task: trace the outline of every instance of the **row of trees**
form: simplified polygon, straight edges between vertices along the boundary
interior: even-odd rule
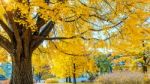
[[[113,56],[112,54],[103,54],[96,56],[92,57],[78,56],[72,56],[61,53],[60,52],[59,56],[49,56],[47,51],[47,54],[46,51],[42,53],[40,47],[32,58],[33,70],[34,80],[35,78],[36,82],[41,82],[41,80],[45,80],[49,78],[66,78],[66,82],[71,82],[76,83],[76,78],[77,78],[83,75],[88,75],[88,79],[92,81],[97,76],[107,73],[111,73],[114,71],[119,70],[123,71],[127,70],[136,71],[140,69],[145,73],[148,71],[149,61],[150,57],[149,56],[148,50],[146,54],[147,56],[146,63],[145,60],[141,58],[143,58],[143,54],[139,53],[139,56],[127,56],[117,55]],[[4,64],[10,62],[7,57],[10,57],[6,55],[3,55],[1,60]],[[4,72],[3,68],[1,66],[0,70],[1,68],[0,74],[6,75],[7,71]],[[73,77],[73,81],[71,80]],[[1,50],[3,50],[2,48]],[[146,71],[145,69],[146,67]],[[145,65],[147,66],[144,66]]]

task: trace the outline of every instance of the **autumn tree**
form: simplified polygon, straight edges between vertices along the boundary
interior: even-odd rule
[[[116,37],[117,35],[121,36],[123,34],[128,34],[132,36],[136,36],[137,30],[144,30],[145,32],[145,28],[135,28],[137,24],[141,24],[147,17],[147,13],[149,13],[148,6],[149,8],[148,0],[129,0],[131,1],[125,0],[0,0],[0,10],[1,12],[0,17],[0,21],[2,32],[0,35],[0,46],[6,50],[10,55],[12,59],[12,65],[13,69],[12,73],[11,84],[33,84],[32,69],[32,64],[31,60],[33,52],[35,51],[44,40],[49,40],[48,44],[49,52],[55,52],[54,48],[63,53],[68,55],[77,56],[89,56],[93,54],[97,51],[96,49],[104,43],[108,43],[108,40],[112,37]],[[131,14],[144,14],[142,19],[139,23],[137,20],[138,18]],[[123,31],[126,33],[118,34]],[[144,37],[139,36],[143,39]],[[149,34],[145,36],[149,36]],[[127,26],[130,25],[131,27]],[[135,41],[136,43],[136,38]]]
[[[32,57],[32,61],[33,73],[35,74],[33,74],[35,78],[35,79],[37,82],[41,82],[42,79],[46,79],[44,78],[47,77],[51,74],[50,71],[51,68],[50,67],[51,65],[50,56],[48,56],[49,52],[48,54],[47,49],[46,51],[44,47],[43,49],[41,45],[40,47],[35,50]]]
[[[62,55],[55,57],[57,58],[52,59],[52,61],[53,65],[52,63],[51,73],[52,73],[56,75],[56,77],[65,78],[69,77],[73,78],[73,82],[76,83],[76,78],[88,72],[93,73],[94,73],[98,70],[97,69],[96,65],[93,59],[88,57],[82,56],[72,56],[66,55],[60,54]],[[63,59],[62,57],[63,55]]]
[[[142,64],[143,72],[145,72],[147,71],[147,67],[149,58],[148,54],[150,42],[150,34],[149,17],[150,11],[148,10],[149,8],[149,1],[137,0],[132,0],[134,1],[130,4],[131,5],[127,4],[124,6],[122,4],[122,7],[126,7],[129,8],[126,10],[130,12],[126,15],[125,15],[121,17],[126,17],[126,19],[121,26],[122,26],[118,31],[121,33],[118,33],[118,35],[110,39],[109,40],[109,45],[111,45],[111,49],[115,52],[112,53],[115,55],[121,55],[121,58],[118,60],[126,60],[130,61],[126,64],[132,64],[130,63],[131,61],[131,60],[135,60],[132,62],[133,64],[133,65],[139,61],[143,61]],[[134,4],[134,8],[133,6]]]

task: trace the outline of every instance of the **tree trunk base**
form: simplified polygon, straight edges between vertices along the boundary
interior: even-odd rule
[[[32,69],[31,58],[25,58],[23,59],[19,62],[15,60],[15,61],[12,62],[12,74],[10,84],[33,84],[33,80]]]

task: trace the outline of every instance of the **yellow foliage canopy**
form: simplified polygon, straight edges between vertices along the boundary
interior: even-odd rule
[[[31,30],[31,39],[26,41],[28,45],[29,40],[34,45],[28,47],[36,48],[38,44],[42,43],[45,40],[51,40],[46,43],[42,44],[47,46],[43,48],[40,46],[41,51],[48,53],[46,54],[42,54],[38,51],[35,51],[33,57],[33,64],[40,67],[45,64],[46,58],[46,57],[51,58],[56,62],[54,68],[54,73],[58,73],[62,77],[66,76],[66,69],[68,70],[69,67],[65,67],[70,65],[70,73],[72,70],[72,63],[76,63],[76,65],[80,65],[80,63],[89,65],[84,65],[84,67],[80,66],[79,70],[77,70],[77,74],[80,75],[80,72],[84,72],[83,68],[92,67],[92,65],[87,63],[87,56],[92,56],[100,52],[96,49],[100,48],[104,48],[109,45],[109,48],[113,50],[113,53],[128,55],[136,55],[150,46],[150,24],[149,20],[150,12],[150,0],[45,0],[49,2],[46,2],[43,0],[1,0],[0,3],[0,23],[2,27],[5,31],[0,31],[0,38],[5,37],[6,39],[0,43],[1,47],[5,44],[4,41],[11,40],[8,37],[12,36],[6,30],[10,30],[16,36],[15,39],[20,46],[24,46],[22,44],[24,40],[23,38],[26,37],[22,33],[26,35],[25,31],[27,32]],[[58,70],[63,66],[64,69],[61,74]],[[21,51],[22,48],[18,46],[17,46],[15,50]],[[50,28],[46,26],[51,23],[55,25]],[[18,41],[19,37],[22,40]],[[40,59],[45,60],[45,61],[41,61]],[[4,28],[8,26],[8,29]],[[16,35],[16,31],[20,31],[17,33]],[[38,57],[39,54],[42,57]],[[68,54],[70,56],[64,56]],[[8,49],[7,51],[12,51]],[[83,59],[82,61],[78,59]],[[37,56],[35,56],[37,52]],[[6,32],[8,35],[7,37]],[[14,22],[14,24],[11,23]],[[145,44],[145,46],[142,45]]]

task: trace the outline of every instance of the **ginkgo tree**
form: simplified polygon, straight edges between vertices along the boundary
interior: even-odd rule
[[[148,62],[149,58],[148,53],[150,49],[150,36],[149,19],[149,14],[150,12],[146,10],[148,6],[139,4],[135,7],[140,8],[135,11],[134,12],[136,13],[132,13],[128,16],[132,16],[133,17],[129,17],[124,23],[124,24],[121,31],[120,29],[120,34],[117,36],[110,39],[108,40],[111,40],[111,47],[114,51],[114,55],[118,55],[117,54],[121,55],[121,58],[119,59],[121,62],[121,59],[131,61],[126,64],[129,64],[134,63],[131,65],[137,65],[137,63],[141,63],[143,70],[143,72],[147,72],[147,67],[149,63]]]
[[[108,43],[107,39],[108,41],[112,37],[116,37],[117,35],[128,34],[133,37],[137,35],[138,30],[146,31],[144,30],[150,31],[144,27],[140,28],[135,27],[141,26],[144,21],[148,18],[149,8],[149,0],[90,0],[0,0],[0,23],[1,27],[0,40],[0,46],[6,50],[10,55],[12,59],[12,68],[13,66],[12,76],[10,84],[33,84],[32,69],[32,64],[31,60],[33,52],[35,51],[44,40],[49,40],[48,44],[49,44],[48,49],[50,53],[55,52],[54,48],[65,54],[75,56],[86,56],[91,55],[96,53],[96,48],[99,48],[104,42]],[[142,20],[137,20],[136,14],[142,14]],[[149,40],[149,32],[146,36]],[[126,32],[120,34],[122,31]],[[130,18],[134,18],[131,21]],[[134,26],[138,23],[139,25]],[[143,39],[144,37],[139,36]],[[143,26],[148,26],[147,24]],[[136,38],[135,41],[136,43]]]
[[[42,50],[46,48],[41,48],[41,46],[35,50],[33,56],[32,55],[32,60],[33,74],[35,78],[36,82],[41,82],[41,80],[45,77],[50,75],[51,74],[50,71],[51,68],[50,67],[51,65],[50,56],[47,55],[50,53],[46,52],[48,50]]]
[[[62,54],[58,56],[57,57],[52,59],[52,64],[53,62],[52,67],[50,71],[52,71],[50,72],[56,75],[56,77],[64,78],[68,78],[70,77],[74,79],[73,82],[76,82],[76,78],[88,72],[95,73],[96,73],[97,69],[95,62],[91,58],[83,56],[70,56],[64,55],[64,57]],[[63,56],[63,58],[61,57]]]

